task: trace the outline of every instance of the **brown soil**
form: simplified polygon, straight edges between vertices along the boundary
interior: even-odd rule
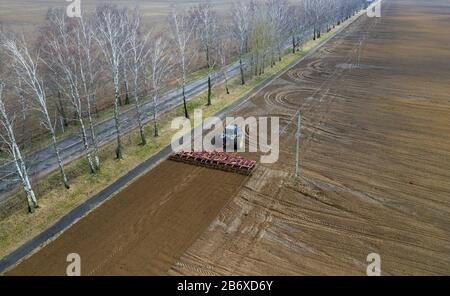
[[[381,18],[361,18],[311,57],[288,72],[239,109],[238,116],[279,116],[282,130],[280,160],[273,165],[261,164],[250,179],[238,175],[166,161],[73,226],[53,242],[12,270],[9,274],[64,274],[67,254],[74,252],[81,254],[83,274],[333,274],[365,274],[368,254],[374,252],[381,254],[383,275],[396,274],[450,274],[450,69],[449,26],[450,5],[443,1],[385,0]],[[300,109],[304,122],[301,149],[301,179],[293,180],[295,117]]]
[[[193,242],[218,214],[220,210],[245,180],[245,176],[219,171],[212,173],[207,169],[170,161],[165,161],[87,216],[75,224],[58,238],[13,270],[10,274],[33,275],[64,275],[66,271],[66,258],[69,253],[78,253],[81,257],[82,275],[125,274],[157,274],[168,270],[174,262]]]
[[[239,115],[279,115],[286,131],[281,135],[282,155],[275,165],[260,165],[258,171],[221,212],[219,216],[171,269],[169,274],[203,275],[208,274],[279,274],[283,275],[314,274],[366,274],[368,253],[380,253],[382,274],[450,274],[450,83],[450,49],[449,44],[450,6],[443,1],[413,1],[393,0],[384,2],[381,19],[362,18],[337,39],[323,47],[317,54],[290,71],[239,110]],[[295,114],[300,109],[304,123],[301,151],[301,181],[293,181]],[[343,63],[354,67],[342,67]]]

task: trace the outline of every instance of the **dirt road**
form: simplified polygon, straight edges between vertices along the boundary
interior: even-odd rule
[[[239,109],[237,116],[279,116],[281,125],[281,149],[279,161],[273,165],[261,164],[252,178],[166,161],[73,226],[53,242],[12,270],[9,274],[64,274],[67,253],[78,252],[82,259],[82,274],[319,274],[365,274],[368,253],[380,253],[382,274],[450,274],[450,75],[450,30],[450,6],[446,1],[385,0],[381,18],[361,18],[309,58],[292,69]],[[300,110],[304,122],[301,149],[301,180],[293,180],[294,139],[296,116]]]

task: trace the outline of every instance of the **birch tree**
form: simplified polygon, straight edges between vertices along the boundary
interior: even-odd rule
[[[20,179],[23,188],[26,194],[28,205],[28,210],[31,214],[35,208],[38,208],[38,202],[34,192],[31,185],[25,161],[16,139],[14,128],[14,121],[15,117],[6,109],[5,103],[5,99],[3,95],[4,85],[3,81],[0,80],[0,139],[2,143],[7,147],[7,151],[9,154],[15,166],[16,172]]]
[[[42,50],[48,50],[47,56],[51,56],[51,60],[45,62],[54,77],[54,81],[58,84],[59,88],[64,91],[71,104],[75,111],[75,116],[80,128],[80,133],[89,167],[91,173],[95,173],[96,169],[94,163],[83,117],[84,107],[84,101],[81,96],[82,88],[82,84],[80,76],[80,67],[77,47],[80,46],[74,42],[78,39],[75,36],[77,32],[73,28],[73,24],[69,24],[64,10],[52,10],[49,14],[48,20],[49,22],[49,29],[45,30],[46,36],[46,44]]]
[[[128,35],[130,28],[129,24],[131,23],[129,11],[127,7],[123,7],[121,18],[122,17],[125,24],[125,34],[121,37],[124,38],[125,46],[122,53],[123,57],[122,62],[120,65],[121,77],[123,85],[123,90],[124,102],[125,106],[130,104],[130,92],[129,63],[128,59],[129,57],[126,53],[130,50],[129,43],[129,35]]]
[[[332,0],[327,0],[328,14],[326,20],[326,28],[327,32],[331,31],[331,29],[335,27],[338,10],[338,4],[336,1]]]
[[[281,61],[285,41],[287,40],[288,26],[288,8],[289,6],[286,0],[266,0],[265,5],[266,5],[267,17],[269,23],[269,27],[272,35],[271,37],[272,49],[271,61],[272,65],[275,63],[274,58],[274,52],[276,51],[278,55],[278,60]]]
[[[54,82],[53,78],[46,71],[44,78],[45,83],[50,95],[53,99],[52,101],[55,106],[58,113],[58,117],[60,124],[60,126],[62,133],[65,133],[65,129],[70,126],[69,125],[70,120],[67,115],[71,111],[70,108],[67,108],[66,103],[63,98],[61,90],[58,85]],[[47,57],[40,57],[45,60]],[[51,57],[47,59],[51,59]]]
[[[153,110],[153,114],[154,136],[157,137],[159,136],[159,132],[157,120],[158,116],[158,109],[160,90],[162,85],[167,78],[171,72],[172,66],[173,61],[170,54],[167,41],[162,34],[157,34],[159,35],[152,36],[152,42],[150,50],[149,63],[149,70],[151,78],[152,90]]]
[[[146,145],[147,141],[146,140],[142,115],[142,109],[139,97],[139,88],[144,75],[148,54],[149,56],[150,51],[148,44],[149,35],[141,36],[141,29],[142,16],[136,7],[129,19],[127,39],[129,48],[126,59],[130,73],[131,73],[133,84],[133,95],[135,103],[138,124],[140,132],[141,145]]]
[[[251,4],[247,1],[241,1],[237,2],[234,2],[231,15],[232,14],[231,30],[233,37],[237,40],[239,51],[239,61],[241,80],[241,84],[244,85],[245,83],[245,75],[244,68],[243,59],[248,47],[250,30],[251,19],[252,11]]]
[[[204,0],[193,9],[193,16],[196,21],[196,28],[197,34],[199,38],[200,43],[205,55],[206,60],[206,64],[208,68],[208,83],[207,106],[211,105],[212,93],[212,74],[214,69],[215,63],[213,56],[213,51],[217,49],[218,29],[218,24],[217,15],[212,6],[209,0]]]
[[[229,78],[228,75],[227,68],[229,61],[230,53],[229,38],[230,40],[229,31],[225,30],[221,32],[220,37],[218,44],[217,50],[218,60],[219,58],[220,71],[224,79],[225,83],[225,89],[227,94],[230,94],[228,82]]]
[[[329,11],[326,5],[326,0],[317,0],[313,1],[313,10],[315,15],[316,21],[316,36],[317,38],[321,38],[321,36],[323,29],[327,22],[326,17],[328,11]]]
[[[109,64],[110,72],[114,87],[114,119],[117,145],[116,150],[116,159],[123,159],[123,148],[121,140],[120,111],[120,84],[121,80],[120,73],[120,68],[123,62],[123,54],[127,44],[125,36],[127,27],[126,25],[125,12],[112,5],[105,5],[97,8],[95,17],[97,18],[95,38],[104,55],[105,58]]]
[[[189,47],[192,40],[193,35],[195,27],[195,23],[194,22],[185,11],[180,13],[174,6],[172,6],[170,22],[173,37],[176,47],[176,52],[178,60],[178,64],[180,69],[180,76],[183,102],[185,117],[189,118],[186,99],[186,93],[187,75],[188,67],[190,62]]]
[[[5,41],[3,45],[7,54],[13,59],[12,67],[24,86],[30,90],[34,95],[34,101],[36,104],[36,108],[40,114],[40,123],[49,133],[51,138],[55,154],[64,186],[68,189],[70,188],[64,168],[57,143],[54,124],[50,116],[47,103],[47,99],[45,91],[44,83],[38,70],[38,61],[40,61],[39,51],[34,57],[31,56],[27,44],[22,35],[22,40],[10,38]]]
[[[26,95],[23,90],[22,83],[20,79],[16,79],[16,84],[14,87],[15,94],[16,94],[19,100],[20,106],[20,110],[21,132],[22,136],[25,136],[26,131],[27,127],[28,109],[29,111],[28,105],[28,101]]]
[[[124,94],[125,98],[124,103],[125,105],[129,105],[130,103],[129,87],[128,70],[128,63],[125,59],[127,58],[124,56],[124,59],[121,65],[123,75],[122,76],[123,80]],[[121,105],[121,100],[120,103]]]
[[[98,57],[95,50],[94,43],[94,39],[93,22],[86,20],[83,16],[78,19],[78,23],[75,34],[76,38],[78,62],[79,64],[79,73],[82,85],[83,95],[85,99],[90,135],[94,151],[94,156],[96,169],[99,170],[100,166],[98,143],[95,131],[93,118],[92,116],[94,111],[98,115],[96,94],[97,88],[97,81],[99,73],[99,70],[95,68],[94,62]]]
[[[310,24],[313,28],[313,40],[316,40],[316,38],[320,38],[320,17],[321,11],[320,13],[321,5],[321,0],[304,0],[305,2],[305,9]]]
[[[250,35],[249,46],[252,52],[252,61],[254,68],[254,75],[262,75],[265,70],[265,64],[268,51],[271,47],[273,43],[272,44],[273,37],[270,26],[270,23],[267,17],[267,12],[265,6],[258,6],[256,11],[253,17],[251,31]]]

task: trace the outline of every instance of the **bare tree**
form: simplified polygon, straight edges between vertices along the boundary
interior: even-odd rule
[[[252,62],[254,69],[254,75],[262,75],[265,70],[267,57],[272,50],[273,40],[273,33],[271,30],[271,26],[270,22],[268,18],[267,7],[263,5],[258,5],[253,16],[251,30],[250,35],[249,46],[251,50],[252,54]]]
[[[216,12],[214,10],[212,5],[209,0],[204,0],[193,9],[193,16],[196,21],[197,34],[199,38],[201,46],[205,54],[206,62],[208,69],[208,84],[207,105],[211,105],[212,93],[212,74],[214,69],[215,63],[213,56],[213,50],[216,50],[217,46],[218,33],[218,21]]]
[[[271,58],[272,58],[271,65],[274,65],[275,62],[274,57],[274,52],[276,51],[278,55],[278,60],[281,61],[282,53],[284,48],[284,44],[288,37],[288,10],[289,6],[287,0],[266,0],[265,4],[266,6],[266,11],[269,24],[270,32],[273,36],[270,36],[272,45],[272,49]]]
[[[124,59],[123,63],[121,65],[123,75],[122,76],[123,81],[124,93],[125,98],[124,103],[125,105],[129,105],[130,104],[129,85],[128,73],[128,69],[127,67],[128,63],[125,59],[126,59],[126,56],[124,56]],[[121,105],[121,100],[120,103]]]
[[[78,19],[78,25],[76,28],[76,33],[77,53],[79,65],[79,72],[81,81],[83,88],[83,95],[85,98],[90,134],[92,143],[94,150],[95,165],[97,170],[100,169],[100,162],[98,148],[98,143],[95,131],[92,115],[93,111],[98,115],[97,101],[96,97],[97,85],[97,80],[99,72],[94,65],[94,62],[97,58],[94,46],[94,39],[93,22],[91,22],[82,17]]]
[[[104,5],[97,8],[95,17],[97,20],[96,27],[97,29],[95,37],[110,67],[110,72],[114,87],[114,117],[117,143],[116,152],[116,159],[123,159],[123,147],[121,141],[120,110],[120,68],[123,62],[123,54],[127,44],[125,36],[126,34],[126,22],[125,11],[119,10],[116,6],[110,5]]]
[[[171,70],[172,62],[171,56],[168,49],[168,43],[162,34],[159,34],[152,37],[152,41],[149,62],[149,70],[151,77],[152,88],[153,96],[153,112],[154,134],[155,138],[159,136],[158,123],[157,125],[159,93],[162,84],[168,76]]]
[[[239,49],[239,59],[241,79],[241,84],[244,85],[245,83],[245,79],[243,59],[248,47],[249,38],[251,21],[252,11],[251,3],[247,1],[240,1],[238,2],[234,2],[232,12],[232,16],[231,31],[235,39],[237,40]]]
[[[150,52],[148,41],[149,35],[141,36],[141,29],[142,16],[137,8],[136,8],[128,19],[128,33],[127,38],[129,50],[127,52],[127,56],[126,60],[132,76],[133,84],[133,94],[135,102],[135,106],[137,115],[137,119],[139,127],[141,140],[141,144],[144,145],[147,143],[144,130],[144,125],[142,116],[141,105],[139,97],[139,87],[144,77],[144,70],[145,72],[147,58]]]
[[[326,28],[327,32],[331,31],[331,29],[335,26],[336,22],[337,14],[338,3],[336,1],[332,0],[326,0],[326,4],[328,8],[328,12],[326,18]]]
[[[33,59],[29,51],[27,44],[22,36],[21,40],[11,38],[6,40],[3,44],[6,51],[11,57],[13,61],[12,67],[23,84],[34,93],[34,100],[37,106],[36,110],[40,111],[41,125],[45,127],[49,133],[51,137],[55,153],[63,182],[66,188],[70,188],[60,155],[56,139],[54,124],[51,119],[48,108],[44,85],[43,81],[38,71],[38,61],[40,61],[39,51]]]
[[[5,100],[3,96],[4,83],[0,79],[0,139],[6,146],[15,166],[17,174],[21,181],[22,185],[27,197],[28,207],[29,213],[33,212],[33,209],[38,207],[38,202],[34,192],[31,185],[28,174],[27,168],[20,149],[18,144],[16,140],[13,124],[15,118],[14,115],[10,115],[11,113],[7,111],[5,104]]]
[[[313,39],[315,40],[321,37],[321,33],[323,24],[323,18],[325,14],[325,9],[324,0],[305,0],[306,10],[308,14],[308,16],[313,27]]]
[[[178,59],[178,63],[180,68],[180,75],[183,101],[185,117],[189,118],[186,99],[186,94],[187,72],[190,61],[189,57],[189,46],[191,42],[195,27],[195,23],[193,21],[186,12],[179,13],[175,7],[176,6],[172,6],[171,17],[170,19],[171,29],[176,46],[176,50]]]
[[[218,58],[220,67],[220,71],[225,81],[225,89],[227,94],[230,94],[229,88],[228,81],[229,80],[227,71],[228,69],[228,64],[231,50],[229,44],[229,32],[226,30],[222,30],[219,38],[217,50]]]
[[[45,70],[43,79],[48,90],[50,94],[49,97],[53,98],[52,102],[57,110],[58,116],[57,114],[60,124],[60,129],[62,133],[65,133],[65,128],[69,127],[70,121],[67,114],[71,112],[70,108],[67,108],[66,103],[63,97],[62,92],[58,85],[56,84],[51,75],[47,75],[49,74]],[[45,60],[46,59],[51,59],[52,57],[48,58],[44,57],[45,53],[41,53],[41,58]]]
[[[292,52],[294,53],[297,51],[299,51],[304,41],[306,36],[307,26],[307,20],[305,10],[305,1],[301,1],[301,2],[290,5],[287,16],[288,20],[287,26],[287,30],[292,40]]]
[[[20,79],[17,79],[17,84],[14,86],[14,90],[19,100],[21,112],[20,111],[21,117],[20,115],[21,123],[21,132],[22,136],[25,136],[26,131],[27,127],[28,109],[29,111],[28,105],[28,101],[22,87],[22,83]]]
[[[130,50],[129,46],[128,37],[128,33],[130,29],[129,25],[131,20],[129,18],[129,12],[127,7],[123,7],[122,14],[123,21],[126,25],[125,34],[121,37],[124,38],[125,46],[123,50],[123,59],[121,65],[120,63],[121,78],[123,86],[123,90],[124,102],[125,106],[130,104],[130,94],[129,71],[129,62],[128,60],[129,56],[125,53]]]
[[[54,80],[65,94],[75,111],[75,115],[80,128],[80,133],[89,167],[91,173],[95,173],[96,169],[92,156],[83,117],[84,107],[84,101],[81,96],[82,90],[82,84],[80,76],[80,59],[77,55],[79,51],[77,50],[79,45],[75,43],[78,39],[75,37],[77,33],[73,28],[75,24],[69,24],[64,10],[56,10],[54,9],[49,12],[48,18],[49,24],[49,29],[45,31],[46,35],[46,45],[41,48],[48,51],[47,56],[52,56],[51,60],[45,62],[54,77]]]

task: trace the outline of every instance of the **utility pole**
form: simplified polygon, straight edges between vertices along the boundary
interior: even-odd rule
[[[299,174],[299,151],[301,135],[301,114],[299,114],[298,119],[298,123],[296,135],[295,134],[296,140],[296,152],[295,169],[295,178],[298,178]]]

